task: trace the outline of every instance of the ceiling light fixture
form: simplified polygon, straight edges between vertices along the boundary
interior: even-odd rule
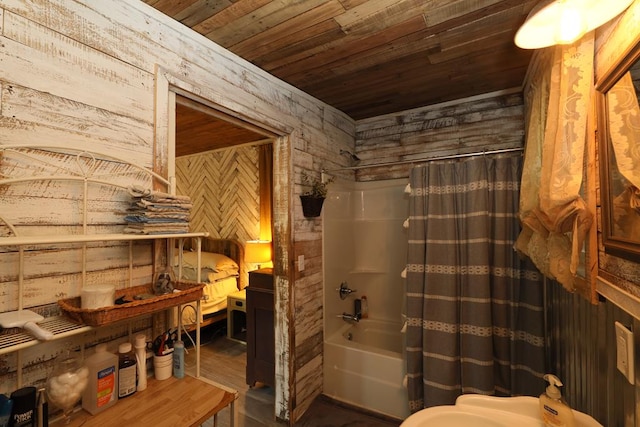
[[[634,0],[543,0],[532,9],[524,23],[517,32],[515,36],[515,44],[524,49],[537,49],[559,44],[571,44],[587,33],[602,25],[620,14],[631,4]]]

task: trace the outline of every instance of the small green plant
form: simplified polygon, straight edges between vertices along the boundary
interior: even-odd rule
[[[332,177],[323,182],[321,178],[320,179],[309,176],[306,172],[302,172],[302,185],[309,188],[308,190],[302,193],[302,196],[309,196],[317,198],[326,198],[328,185],[334,181],[334,178]]]

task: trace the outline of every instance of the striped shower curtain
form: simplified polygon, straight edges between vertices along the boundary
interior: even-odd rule
[[[520,230],[517,214],[522,157],[518,155],[485,156],[481,155],[459,161],[440,161],[413,168],[410,179],[411,186],[407,275],[407,383],[411,413],[435,405],[453,404],[460,394],[473,393],[502,396],[523,395],[539,395],[544,388],[544,325],[542,276],[528,260],[519,258],[513,247]]]

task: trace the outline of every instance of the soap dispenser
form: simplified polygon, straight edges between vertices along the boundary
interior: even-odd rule
[[[572,410],[564,400],[558,387],[562,387],[562,383],[555,375],[547,374],[543,377],[549,384],[544,393],[540,394],[539,402],[540,410],[542,419],[546,427],[575,427],[575,422]]]

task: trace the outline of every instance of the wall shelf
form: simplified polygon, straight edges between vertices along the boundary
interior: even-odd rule
[[[92,327],[75,323],[63,316],[52,316],[45,319],[37,324],[44,329],[53,333],[55,340],[81,334],[92,329]],[[21,332],[7,333],[0,334],[0,355],[11,353],[20,350],[36,345],[41,342],[28,333],[20,331]]]
[[[357,268],[352,270],[351,270],[346,274],[353,275],[358,275],[377,274],[385,274],[390,272],[387,270],[378,269],[370,268]]]
[[[170,239],[181,239],[195,237],[207,237],[210,233],[202,232],[197,233],[184,233],[143,235],[131,234],[106,234],[84,235],[61,235],[37,236],[0,237],[0,247],[5,246],[30,246],[28,245],[38,246],[50,244],[66,244],[94,242],[113,241],[134,241],[147,240]]]
[[[19,217],[14,211],[0,212],[0,230],[4,234],[0,239],[0,248],[9,248],[0,251],[0,255],[17,252],[17,303],[11,303],[10,311],[30,308],[24,300],[25,266],[25,252],[28,250],[37,257],[39,249],[51,245],[78,245],[81,252],[81,261],[82,287],[87,283],[87,243],[128,242],[129,274],[128,283],[123,287],[129,289],[133,287],[133,242],[165,240],[167,265],[173,265],[174,250],[178,241],[178,278],[182,271],[182,253],[185,239],[194,238],[197,242],[198,262],[198,272],[200,265],[201,238],[209,236],[207,232],[186,233],[136,234],[132,233],[92,234],[88,232],[90,224],[91,204],[96,197],[91,191],[109,190],[109,201],[114,191],[123,191],[134,197],[151,194],[158,184],[164,186],[171,195],[175,192],[172,183],[173,177],[165,178],[144,166],[127,159],[117,158],[106,153],[92,152],[62,145],[58,146],[52,145],[34,146],[18,144],[0,145],[0,165],[3,169],[0,173],[0,187],[48,182],[65,182],[79,187],[77,224],[80,234],[53,234],[23,235],[27,228],[24,224],[14,224]],[[17,387],[22,387],[22,365],[20,361],[21,350],[49,341],[40,341],[23,329],[11,328],[0,332],[0,355],[17,352]],[[62,315],[45,317],[38,325],[53,334],[52,341],[82,334],[100,326],[88,326]],[[193,294],[188,297],[197,301],[196,346],[196,376],[200,376],[200,295]],[[113,210],[113,216],[106,223],[114,230],[118,230],[125,218],[118,218],[120,212],[125,212],[126,206]],[[128,312],[118,322],[131,320],[148,314]],[[44,226],[58,227],[62,224],[33,221],[38,225],[38,231]],[[118,197],[117,203],[127,204],[127,197]]]
[[[83,243],[101,241],[138,241],[142,240],[175,239],[181,241],[186,238],[198,238],[206,237],[210,234],[204,232],[196,233],[159,234],[149,235],[121,234],[76,235],[4,237],[0,238],[0,247],[13,246],[38,246],[52,244],[64,244]],[[52,340],[61,339],[80,334],[91,330],[95,327],[77,323],[64,316],[51,316],[38,323],[40,327],[55,334]],[[16,332],[0,333],[0,355],[7,354],[36,345],[41,342],[27,332],[17,328],[11,328]]]

